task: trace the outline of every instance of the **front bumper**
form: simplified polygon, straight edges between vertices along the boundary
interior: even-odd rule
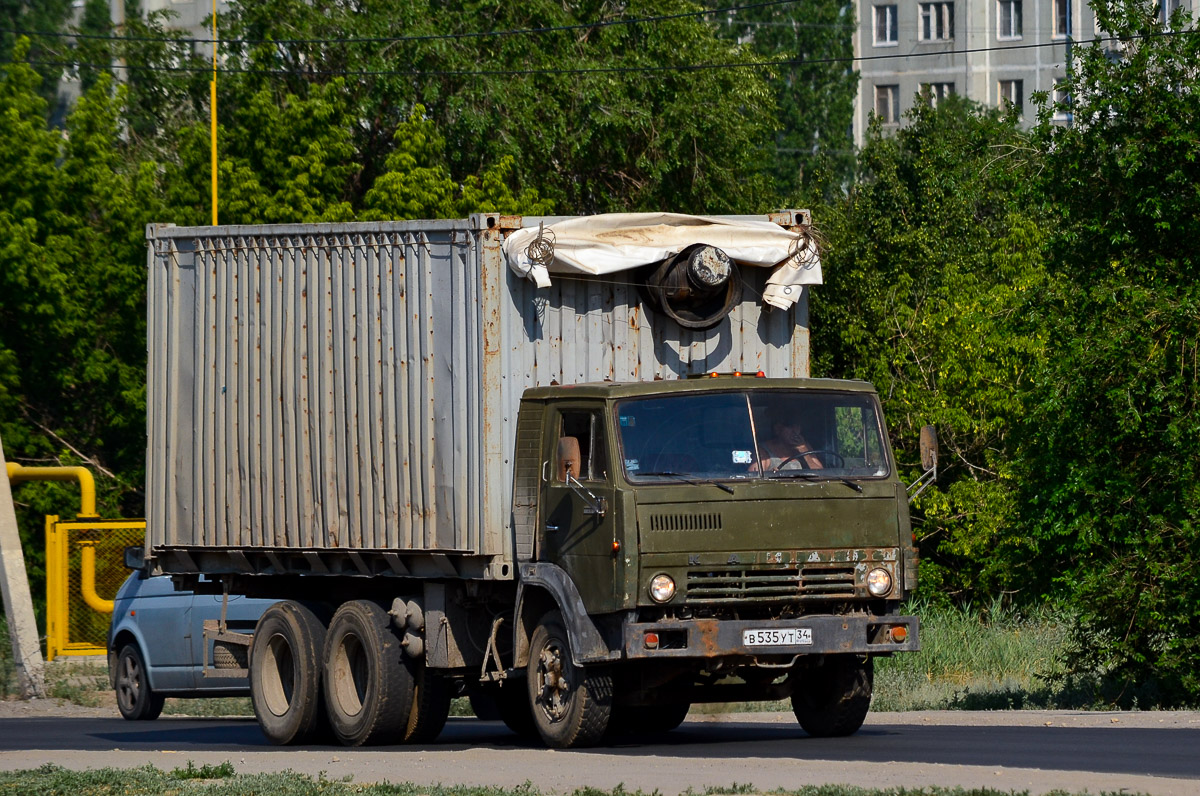
[[[814,615],[784,620],[762,620],[752,621],[705,619],[676,620],[626,624],[623,641],[625,656],[630,659],[680,658],[707,659],[719,658],[772,659],[818,654],[876,654],[920,650],[917,617],[857,614],[844,616]],[[745,644],[745,631],[793,631],[802,631],[789,634],[803,639],[803,643],[752,645]],[[904,628],[904,641],[892,641],[891,628]],[[648,643],[647,634],[658,637],[657,644]]]

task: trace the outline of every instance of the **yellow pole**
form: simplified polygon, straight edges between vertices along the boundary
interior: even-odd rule
[[[46,515],[45,520],[46,548],[46,582],[47,604],[46,631],[46,660],[53,661],[66,643],[65,631],[69,622],[67,600],[60,592],[60,584],[65,577],[66,563],[60,553],[60,532],[57,527],[58,515]]]
[[[212,201],[212,226],[218,226],[218,178],[217,155],[217,49],[216,0],[213,0],[212,9],[212,80],[210,86],[211,167]]]

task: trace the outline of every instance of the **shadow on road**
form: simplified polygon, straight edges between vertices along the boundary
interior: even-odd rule
[[[996,766],[1117,773],[1200,779],[1200,729],[1107,727],[1102,728],[915,725],[870,725],[849,738],[829,739],[809,738],[797,725],[734,721],[685,723],[679,730],[662,735],[633,735],[617,738],[609,745],[577,752],[626,758],[648,756],[704,759],[709,764],[725,759],[862,761],[876,763],[892,761],[936,765]],[[231,751],[277,751],[284,754],[295,748],[341,749],[335,746],[277,747],[268,743],[252,719],[196,719],[166,718],[144,723],[127,722],[120,719],[42,718],[0,720],[0,749]],[[453,717],[436,743],[418,746],[377,747],[396,754],[446,752],[469,748],[531,749],[537,746],[509,732],[501,723]]]

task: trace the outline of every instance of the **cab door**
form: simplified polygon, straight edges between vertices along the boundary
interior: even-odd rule
[[[598,406],[563,406],[550,408],[546,415],[545,444],[543,463],[543,526],[539,529],[537,559],[559,565],[571,576],[590,614],[610,612],[621,608],[623,592],[623,553],[617,544],[618,520],[612,469],[602,409]]]

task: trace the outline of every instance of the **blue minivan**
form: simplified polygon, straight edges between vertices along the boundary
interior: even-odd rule
[[[116,595],[107,646],[110,682],[116,693],[118,709],[127,720],[149,720],[159,717],[166,697],[188,698],[249,695],[245,645],[223,644],[204,634],[205,621],[220,621],[224,596],[176,590],[168,576],[149,576],[144,568],[133,571]],[[252,633],[257,620],[274,601],[229,595],[225,618],[228,631]],[[141,550],[134,547],[126,553],[126,565],[140,561]]]

